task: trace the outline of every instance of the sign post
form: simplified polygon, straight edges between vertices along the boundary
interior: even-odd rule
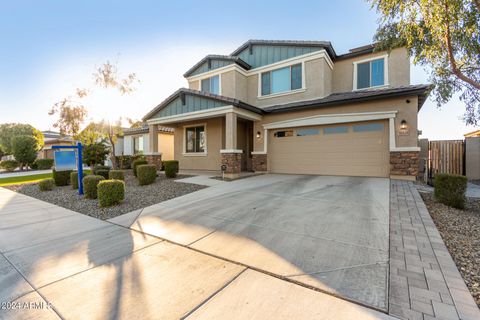
[[[67,149],[74,149],[71,151],[54,152],[55,170],[58,171],[65,171],[70,170],[77,169],[77,173],[79,190],[79,194],[83,196],[83,172],[82,145],[79,141],[76,146],[52,146],[52,149],[56,150]]]

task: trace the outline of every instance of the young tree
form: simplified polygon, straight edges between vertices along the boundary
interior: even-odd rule
[[[117,164],[115,155],[116,151],[115,146],[118,140],[118,137],[122,135],[123,134],[123,130],[121,124],[122,121],[120,117],[114,124],[113,124],[109,122],[102,121],[102,128],[104,128],[104,133],[109,142],[111,147],[110,148],[111,152],[110,155],[110,159],[112,163],[112,167],[115,169],[117,168]]]
[[[58,114],[58,119],[53,125],[54,127],[59,129],[62,135],[71,135],[74,139],[78,139],[78,135],[80,131],[82,125],[88,113],[86,109],[83,105],[79,100],[87,95],[87,91],[84,89],[77,89],[76,95],[74,97],[70,96],[54,104],[53,108],[49,111],[49,115],[53,115]]]
[[[106,158],[110,151],[107,145],[105,140],[100,141],[90,144],[83,146],[83,160],[84,164],[89,165],[93,173],[93,167],[97,164],[102,164],[105,162]]]
[[[480,120],[480,0],[368,0],[381,15],[380,24],[374,39],[377,43],[377,50],[391,49],[400,46],[406,46],[415,63],[427,67],[430,71],[430,80],[434,86],[433,91],[438,106],[450,100],[455,93],[459,93],[461,99],[467,105],[464,119],[467,124],[477,124]]]
[[[14,158],[21,164],[22,171],[24,166],[28,169],[28,165],[31,165],[35,160],[37,156],[37,141],[34,136],[28,135],[20,135],[12,138],[12,149]]]
[[[34,137],[36,142],[36,151],[40,151],[44,144],[44,138],[43,134],[32,126],[28,124],[12,123],[0,124],[0,148],[4,154],[13,154],[12,139],[17,136],[26,135]]]

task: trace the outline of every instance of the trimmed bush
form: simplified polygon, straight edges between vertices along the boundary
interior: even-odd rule
[[[137,176],[139,183],[139,185],[148,185],[154,183],[156,179],[157,173],[157,169],[155,165],[152,165],[145,164],[137,166],[136,171],[137,169]]]
[[[78,181],[78,172],[76,171],[72,171],[70,174],[70,184],[71,184],[73,189],[77,189],[79,188]],[[85,178],[85,173],[84,171],[82,179],[84,176]]]
[[[70,174],[72,171],[73,170],[61,171],[57,171],[54,169],[52,169],[53,177],[54,181],[56,186],[65,186],[69,184],[70,182]]]
[[[133,161],[141,159],[142,160],[144,160],[144,157],[141,155],[124,155],[120,156],[116,156],[116,162],[120,169],[132,169],[132,165]]]
[[[163,161],[163,165],[165,170],[165,173],[166,177],[171,178],[175,178],[179,170],[179,164],[177,160],[170,160],[168,161]]]
[[[42,191],[49,191],[53,190],[55,182],[54,183],[54,179],[50,178],[45,179],[41,180],[40,180],[38,184],[39,186],[39,190]]]
[[[110,178],[109,177],[109,172],[110,170],[101,169],[97,169],[95,173],[95,175],[103,176],[106,179]]]
[[[465,204],[465,195],[467,187],[467,177],[461,175],[445,174],[436,174],[434,178],[434,193],[436,200],[446,205],[457,208],[463,209]]]
[[[15,170],[19,165],[19,163],[15,160],[5,160],[0,162],[0,168],[2,168],[9,172],[11,172]]]
[[[140,165],[145,165],[149,163],[144,159],[139,159],[134,161],[133,160],[132,167],[134,176],[137,177],[137,167]]]
[[[109,171],[111,168],[109,166],[101,165],[98,164],[94,166],[93,170],[93,174],[95,175],[99,175],[98,172],[100,170],[104,170]]]
[[[54,164],[54,160],[52,159],[46,158],[44,159],[37,159],[33,164],[32,168],[33,170],[35,166],[35,169],[42,170],[47,170],[52,168]]]
[[[118,180],[125,180],[124,176],[124,172],[121,170],[110,170],[109,173],[109,179]]]
[[[88,175],[83,178],[84,192],[85,197],[91,199],[96,199],[97,197],[97,185],[98,185],[100,181],[105,180],[103,176],[95,175]]]
[[[124,200],[125,194],[125,184],[123,181],[114,179],[112,180],[103,180],[98,183],[97,189],[99,204],[102,207],[108,207],[119,203]]]

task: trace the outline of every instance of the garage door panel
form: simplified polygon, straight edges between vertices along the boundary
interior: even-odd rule
[[[376,176],[387,177],[389,172],[388,125],[386,121],[375,121],[341,125],[349,127],[347,133],[336,133],[324,134],[324,126],[307,127],[317,129],[320,134],[304,136],[295,136],[297,130],[290,128],[274,130],[269,134],[268,164],[271,172],[286,173],[361,176]],[[383,124],[367,126],[378,130],[354,132],[353,126],[359,124]],[[282,131],[293,131],[294,136],[284,137],[276,137],[275,132]]]

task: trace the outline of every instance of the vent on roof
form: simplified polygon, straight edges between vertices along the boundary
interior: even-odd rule
[[[185,98],[185,94],[184,92],[180,92],[180,96],[181,102],[183,106],[186,104]]]

